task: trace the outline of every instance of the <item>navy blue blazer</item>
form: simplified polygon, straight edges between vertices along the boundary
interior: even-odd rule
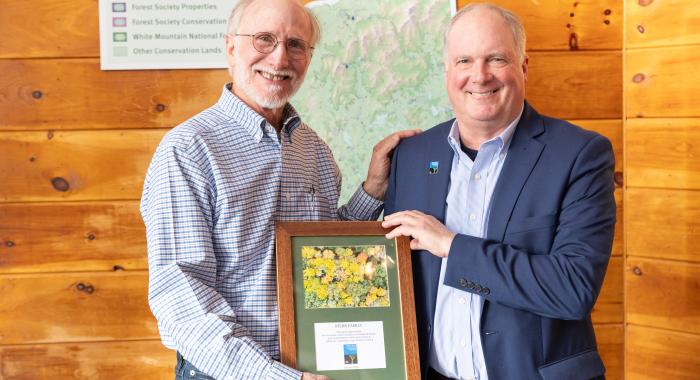
[[[603,378],[605,369],[597,349],[590,313],[600,291],[610,256],[615,223],[614,176],[614,158],[609,140],[594,132],[584,130],[565,121],[542,116],[526,103],[492,197],[486,239],[458,234],[452,244],[446,266],[445,285],[480,295],[485,299],[481,320],[481,337],[489,379],[565,379],[569,380]],[[447,138],[453,119],[400,143],[394,153],[385,204],[385,214],[406,210],[417,210],[433,216],[444,223],[453,152]],[[413,253],[415,298],[422,376],[426,378],[441,260],[425,250]],[[437,173],[431,173],[428,167],[431,162],[439,162]]]

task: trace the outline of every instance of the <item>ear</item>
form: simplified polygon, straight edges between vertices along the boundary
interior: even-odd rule
[[[228,64],[229,67],[233,67],[234,61],[234,51],[235,45],[234,47],[235,36],[232,34],[226,34],[225,38],[226,48],[226,53]]]
[[[526,81],[527,79],[528,69],[529,57],[527,56],[526,55],[523,61],[522,66],[523,74]]]

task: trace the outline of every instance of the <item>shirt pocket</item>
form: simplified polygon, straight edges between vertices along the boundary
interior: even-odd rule
[[[301,187],[283,191],[281,195],[280,208],[278,215],[278,220],[302,221],[315,220],[333,220],[334,211],[330,204],[328,197],[321,193],[314,187]]]

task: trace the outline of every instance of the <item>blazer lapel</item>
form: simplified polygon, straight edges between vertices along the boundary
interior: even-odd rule
[[[426,152],[423,171],[426,182],[427,196],[427,213],[444,223],[446,207],[446,202],[454,153],[448,142],[447,138],[454,119],[444,123],[440,127],[440,132],[437,136],[437,139],[430,140],[430,145]],[[438,167],[437,172],[431,173],[430,166],[435,166],[436,162]]]
[[[427,197],[423,203],[426,207],[425,212],[444,223],[446,208],[446,202],[454,153],[448,142],[447,137],[454,121],[454,119],[442,124],[435,138],[430,140],[428,148],[424,151],[422,175],[425,181],[425,192],[423,196]],[[414,264],[420,265],[424,283],[426,284],[426,292],[428,311],[428,317],[431,324],[434,314],[442,260],[436,256],[426,252],[414,257]],[[437,163],[438,168],[437,172],[430,173],[431,163]]]
[[[492,196],[492,202],[487,232],[487,238],[491,240],[502,241],[504,237],[505,229],[522,188],[537,162],[544,147],[545,146],[534,138],[545,131],[542,117],[526,102],[522,117],[518,124],[509,148],[508,153]]]

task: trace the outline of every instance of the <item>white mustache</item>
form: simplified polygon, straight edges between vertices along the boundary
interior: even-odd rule
[[[264,67],[261,65],[257,64],[252,66],[252,70],[255,71],[260,71],[268,74],[272,76],[280,76],[280,77],[284,76],[288,77],[292,80],[296,79],[295,72],[291,70],[277,70],[269,68]]]

